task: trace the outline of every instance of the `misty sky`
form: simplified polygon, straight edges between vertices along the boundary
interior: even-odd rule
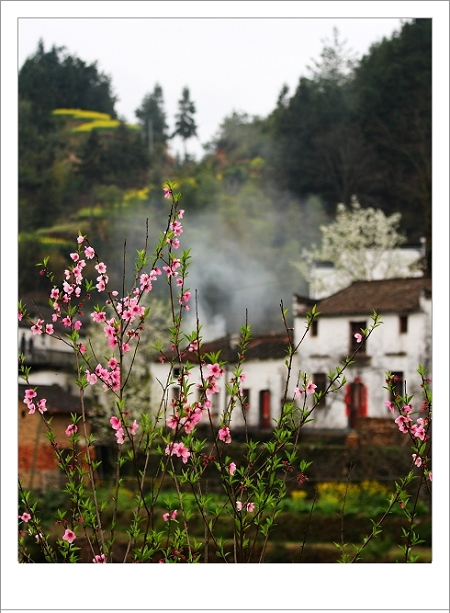
[[[53,45],[66,47],[68,52],[88,63],[97,62],[98,69],[111,77],[114,93],[118,98],[115,111],[129,122],[136,122],[135,110],[140,106],[145,95],[152,92],[157,82],[162,86],[169,129],[173,130],[182,88],[187,85],[195,105],[199,139],[189,139],[187,150],[199,159],[203,152],[202,146],[212,138],[223,119],[234,111],[265,117],[275,108],[278,96],[284,84],[288,85],[292,96],[301,76],[309,76],[307,66],[313,58],[318,60],[325,41],[331,42],[334,26],[358,59],[365,55],[372,44],[400,29],[401,18],[346,19],[340,18],[277,18],[263,19],[215,18],[131,18],[93,19],[84,17],[79,19],[39,18],[24,18],[18,20],[18,65],[22,66],[28,56],[35,54],[40,37],[47,52]],[[173,147],[182,152],[181,141],[173,140]]]

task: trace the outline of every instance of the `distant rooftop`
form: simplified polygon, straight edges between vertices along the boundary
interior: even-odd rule
[[[318,311],[323,315],[329,315],[371,314],[374,310],[380,313],[386,312],[410,313],[420,310],[420,297],[425,296],[431,298],[432,286],[431,277],[415,277],[413,278],[403,278],[369,281],[355,281],[348,287],[328,297],[315,301]],[[306,305],[311,305],[311,299],[296,296],[297,315],[301,315]]]

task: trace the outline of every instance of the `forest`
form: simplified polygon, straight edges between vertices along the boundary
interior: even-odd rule
[[[334,220],[338,203],[349,204],[355,195],[363,207],[374,207],[388,214],[401,213],[401,229],[408,245],[417,245],[426,238],[426,273],[431,275],[431,127],[432,31],[431,18],[406,21],[398,33],[373,45],[365,56],[355,61],[335,31],[333,41],[325,46],[306,76],[300,76],[295,92],[281,84],[276,108],[265,118],[235,112],[224,118],[211,142],[203,144],[205,154],[198,162],[187,153],[173,157],[170,153],[171,138],[179,135],[185,144],[196,135],[195,103],[187,87],[182,90],[174,132],[169,132],[162,86],[155,82],[135,112],[137,124],[128,124],[117,117],[112,81],[96,67],[66,53],[64,47],[45,50],[43,42],[19,70],[19,172],[19,296],[48,303],[48,288],[36,272],[36,264],[49,255],[53,270],[62,272],[68,263],[66,255],[79,232],[89,235],[91,242],[101,246],[102,259],[117,263],[117,270],[109,270],[112,281],[121,280],[125,246],[130,271],[136,250],[142,248],[148,218],[149,245],[156,242],[167,214],[162,188],[166,180],[175,180],[189,218],[183,239],[192,252],[191,287],[198,290],[203,311],[210,319],[225,313],[227,331],[232,332],[242,323],[247,305],[256,325],[275,328],[281,299],[288,305],[294,293],[307,293],[307,281],[293,264],[320,239],[320,226]]]

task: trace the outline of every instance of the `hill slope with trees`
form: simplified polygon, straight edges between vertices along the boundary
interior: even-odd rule
[[[126,239],[131,257],[141,241],[146,218],[150,217],[151,234],[164,219],[163,182],[175,179],[190,217],[185,239],[201,261],[191,274],[205,293],[205,311],[228,310],[242,316],[245,299],[254,305],[273,298],[274,304],[289,303],[294,292],[307,292],[306,281],[290,263],[320,240],[320,226],[335,219],[337,203],[349,204],[355,195],[362,207],[380,208],[386,215],[401,214],[399,228],[409,244],[418,244],[423,236],[427,242],[427,273],[431,270],[431,19],[417,19],[404,23],[400,31],[372,46],[368,54],[359,60],[351,56],[336,30],[306,76],[301,76],[293,95],[282,85],[276,109],[265,119],[234,112],[224,119],[199,162],[185,154],[182,160],[171,157],[169,150],[171,136],[178,134],[186,140],[196,134],[195,107],[187,86],[183,89],[174,133],[168,129],[163,87],[156,82],[136,111],[137,125],[131,127],[117,117],[111,79],[92,66],[56,47],[46,52],[41,42],[35,55],[27,60],[19,71],[19,295],[42,291],[35,264],[50,254],[55,270],[67,267],[67,247],[79,231],[88,233],[102,246],[104,259],[123,261],[123,244]],[[104,113],[117,122],[113,128],[76,130],[72,121],[52,111],[65,108]],[[277,315],[261,313],[261,318],[268,326]],[[211,269],[206,278],[204,274],[206,261]],[[253,286],[256,291],[244,293],[243,288]],[[46,289],[41,298],[47,302]]]

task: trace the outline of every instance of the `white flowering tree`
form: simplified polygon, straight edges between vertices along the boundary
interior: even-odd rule
[[[388,216],[380,209],[375,209],[371,207],[363,208],[357,198],[353,196],[349,207],[341,203],[337,205],[336,218],[334,222],[320,227],[322,234],[322,242],[320,248],[313,246],[312,250],[303,250],[302,262],[291,262],[295,267],[299,269],[312,286],[314,297],[335,292],[358,280],[370,280],[409,276],[414,273],[414,265],[417,269],[418,252],[401,255],[398,249],[407,240],[399,231],[401,216],[399,212]],[[329,275],[323,274],[319,279],[317,272],[319,263],[329,263]]]

